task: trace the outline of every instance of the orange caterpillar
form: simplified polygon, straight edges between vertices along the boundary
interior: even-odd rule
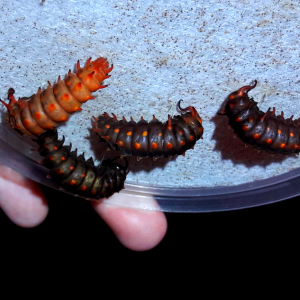
[[[38,89],[37,93],[28,98],[22,98],[17,101],[14,96],[14,89],[10,88],[8,92],[9,105],[0,99],[1,103],[5,105],[9,114],[9,121],[12,127],[27,135],[39,135],[49,129],[52,129],[60,123],[68,120],[70,115],[76,111],[82,110],[80,107],[82,103],[95,98],[90,94],[101,88],[105,88],[107,85],[100,85],[103,80],[111,76],[107,74],[113,69],[113,65],[110,66],[105,58],[101,57],[92,62],[90,57],[86,62],[85,67],[81,68],[78,60],[77,65],[76,75],[69,70],[68,74],[64,80],[61,80],[59,76],[56,84],[52,85],[48,80],[48,86],[45,90]]]

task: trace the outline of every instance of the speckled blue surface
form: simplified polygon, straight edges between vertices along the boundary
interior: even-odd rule
[[[17,96],[31,96],[40,86],[45,88],[48,80],[52,82],[72,69],[79,58],[83,63],[89,57],[105,57],[115,65],[110,78],[106,80],[108,87],[95,93],[96,99],[83,104],[83,112],[74,114],[66,124],[58,128],[60,135],[65,135],[68,142],[72,142],[79,150],[100,160],[106,155],[105,151],[95,154],[94,150],[104,149],[96,134],[90,132],[92,115],[96,116],[105,112],[114,112],[119,118],[132,116],[137,120],[142,116],[149,121],[154,113],[159,120],[167,120],[167,114],[176,114],[175,107],[178,100],[183,99],[183,105],[194,105],[203,119],[204,139],[198,142],[194,150],[187,151],[185,157],[176,157],[170,161],[163,159],[156,162],[146,159],[138,163],[131,160],[132,170],[126,181],[146,186],[187,187],[203,187],[228,186],[271,177],[286,172],[300,166],[300,159],[296,155],[288,157],[278,155],[273,157],[264,152],[258,153],[251,147],[245,148],[240,140],[232,138],[232,131],[227,129],[227,119],[216,114],[227,94],[256,79],[260,83],[251,94],[257,101],[261,99],[260,108],[265,111],[270,106],[284,111],[286,116],[294,115],[299,118],[299,40],[300,30],[299,26],[300,8],[291,1],[70,1],[20,1],[4,1],[0,5],[0,98],[5,98],[8,87],[14,87]],[[1,106],[1,112],[6,110]]]

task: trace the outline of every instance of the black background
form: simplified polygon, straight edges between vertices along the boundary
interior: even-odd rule
[[[108,227],[93,210],[87,201],[42,186],[42,188],[48,199],[50,210],[46,219],[41,225],[30,229],[18,227],[11,222],[1,210],[0,216],[1,240],[1,253],[4,261],[19,266],[27,262],[31,266],[44,266],[44,262],[63,264],[67,261],[76,264],[91,264],[98,268],[105,262],[119,260],[123,260],[132,264],[139,262],[141,258],[146,260],[153,259],[162,263],[166,260],[171,260],[175,264],[180,261],[191,260],[195,262],[203,261],[220,262],[255,261],[259,258],[272,264],[299,262],[299,197],[263,206],[233,211],[189,214],[181,213],[167,213],[168,229],[166,236],[158,246],[151,250],[144,252],[134,252],[121,245]]]

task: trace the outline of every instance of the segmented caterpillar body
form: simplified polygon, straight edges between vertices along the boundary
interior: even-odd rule
[[[256,87],[257,81],[255,80],[253,85],[245,86],[230,94],[225,101],[225,113],[229,119],[229,124],[233,128],[236,135],[246,143],[252,145],[258,149],[261,149],[273,154],[278,153],[284,154],[299,153],[300,151],[300,119],[292,120],[293,116],[287,119],[284,118],[284,113],[281,111],[281,115],[275,116],[275,108],[271,111],[270,107],[267,112],[260,111],[256,103],[253,99],[248,97],[248,92]]]
[[[107,86],[101,84],[102,81],[111,76],[107,74],[114,68],[109,66],[105,58],[101,57],[92,62],[90,57],[83,68],[81,68],[78,60],[76,74],[69,71],[65,79],[61,80],[59,76],[57,82],[53,87],[49,81],[47,89],[42,90],[39,87],[37,93],[28,98],[22,98],[17,101],[14,96],[15,90],[11,88],[8,90],[9,105],[0,99],[0,102],[7,107],[9,115],[9,121],[12,127],[27,135],[39,135],[49,129],[53,129],[57,124],[68,120],[70,114],[81,110],[81,104],[89,100],[94,98],[91,93]]]
[[[153,119],[149,123],[142,118],[138,123],[134,122],[132,118],[129,122],[124,118],[121,120],[117,120],[116,116],[111,117],[106,113],[98,118],[93,118],[93,130],[97,132],[109,145],[114,150],[118,150],[122,156],[131,155],[136,156],[138,160],[145,157],[151,157],[155,160],[162,156],[170,158],[175,155],[184,155],[185,151],[192,148],[198,140],[202,137],[203,133],[202,121],[198,113],[194,107],[190,106],[184,109],[180,107],[180,100],[176,107],[182,114],[172,117],[168,116],[168,121],[163,123],[158,120],[153,115]]]
[[[58,141],[57,130],[48,130],[37,137],[39,138],[35,141],[39,144],[38,152],[45,157],[42,163],[51,169],[50,175],[54,180],[60,182],[61,186],[64,188],[87,198],[101,198],[108,197],[115,193],[120,191],[124,187],[124,183],[128,170],[128,166],[127,159],[125,166],[115,163],[111,160],[105,160],[97,167],[95,167],[92,158],[85,160],[83,154],[77,156],[77,150],[71,152],[71,146],[63,146],[64,138]]]

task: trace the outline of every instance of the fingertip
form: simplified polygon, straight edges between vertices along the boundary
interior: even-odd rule
[[[158,245],[166,234],[167,228],[167,220],[164,213],[160,211],[155,211],[138,209],[128,208],[112,205],[102,202],[99,203],[93,202],[91,204],[100,216],[108,225],[122,244],[129,249],[136,251],[146,251],[151,249]],[[134,197],[138,201],[139,197],[130,195],[118,194],[112,197],[121,197],[125,204],[127,200],[132,202]],[[149,197],[148,201],[156,202],[153,197]]]
[[[28,228],[37,226],[45,220],[49,210],[48,204],[43,193],[37,183],[25,177],[6,166],[0,164],[0,205],[2,209],[11,221],[17,225],[23,227]]]

